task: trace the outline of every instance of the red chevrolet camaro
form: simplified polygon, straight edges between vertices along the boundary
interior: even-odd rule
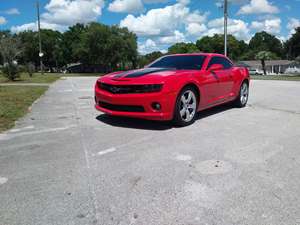
[[[177,125],[182,126],[188,125],[194,122],[197,110],[198,111],[228,102],[232,102],[239,107],[243,107],[247,104],[249,89],[249,73],[246,68],[236,67],[226,56],[219,54],[212,54],[199,53],[195,54],[180,54],[163,56],[144,68],[136,70],[110,73],[98,79],[95,86],[95,108],[110,115],[132,117],[154,120],[173,120]]]

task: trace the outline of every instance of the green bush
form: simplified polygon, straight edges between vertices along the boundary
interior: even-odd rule
[[[2,75],[8,79],[12,81],[16,80],[15,79],[20,77],[20,72],[17,64],[13,63],[6,63],[2,68]]]

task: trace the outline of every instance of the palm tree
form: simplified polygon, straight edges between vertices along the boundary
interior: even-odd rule
[[[262,65],[262,70],[263,68],[264,75],[266,75],[266,68],[265,61],[267,60],[271,60],[278,59],[278,57],[273,53],[269,51],[261,51],[256,54],[255,59],[260,60]]]

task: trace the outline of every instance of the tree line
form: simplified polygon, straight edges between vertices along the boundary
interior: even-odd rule
[[[300,57],[300,27],[296,29],[294,34],[286,42],[282,42],[275,36],[264,31],[256,33],[250,40],[249,43],[238,39],[232,35],[228,35],[228,55],[231,59],[235,61],[246,60],[261,60],[282,59],[295,60],[298,56],[298,61]],[[217,53],[224,54],[224,35],[220,34],[216,34],[212,37],[206,36],[201,38],[194,43],[177,43],[168,48],[168,52],[165,54],[186,53],[204,52]],[[139,57],[139,61],[141,65],[145,65],[164,54],[160,51],[156,51]]]
[[[47,29],[41,29],[42,50],[43,54],[42,60],[45,68],[51,72],[65,67],[67,64],[79,62],[88,65],[96,65],[104,72],[127,67],[132,68],[137,67],[137,36],[126,28],[121,28],[118,26],[109,26],[95,22],[87,25],[81,24],[76,24],[63,33]],[[40,61],[39,54],[39,39],[38,32],[32,31],[24,31],[19,33],[13,34],[8,31],[0,31],[0,52],[1,50],[0,64],[7,66],[2,68],[10,67],[13,68],[15,64],[34,67],[39,68]],[[8,45],[7,42],[13,42],[13,45]],[[14,51],[18,52],[15,54],[9,54]]]
[[[121,28],[115,25],[110,26],[94,22],[86,25],[79,24],[69,27],[67,31],[62,32],[45,29],[41,29],[42,51],[44,55],[42,58],[45,68],[51,71],[57,71],[58,68],[64,68],[69,64],[78,62],[87,65],[97,65],[104,72],[142,67],[157,58],[164,54],[158,51],[143,55],[139,55],[137,49],[137,35],[125,28]],[[228,43],[229,57],[235,61],[241,60],[268,59],[294,59],[300,56],[300,26],[290,38],[290,39],[283,43],[275,36],[266,32],[260,32],[255,34],[251,39],[249,43],[239,40],[232,35],[228,35]],[[38,32],[32,31],[25,31],[13,34],[8,31],[0,31],[0,63],[3,73],[17,74],[17,66],[22,65],[30,73],[38,68],[40,63],[39,52],[39,41]],[[216,33],[213,37],[206,36],[201,38],[194,43],[177,43],[168,48],[167,54],[201,52],[223,53],[224,46],[223,35]]]

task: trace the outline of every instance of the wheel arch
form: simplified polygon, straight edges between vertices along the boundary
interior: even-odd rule
[[[199,107],[200,102],[201,92],[197,84],[193,82],[189,82],[183,85],[178,93],[179,94],[183,89],[187,87],[191,87],[195,90],[197,95],[198,105]]]
[[[242,80],[241,84],[243,84],[245,81],[249,87],[249,83],[250,83],[248,78],[246,78]]]

